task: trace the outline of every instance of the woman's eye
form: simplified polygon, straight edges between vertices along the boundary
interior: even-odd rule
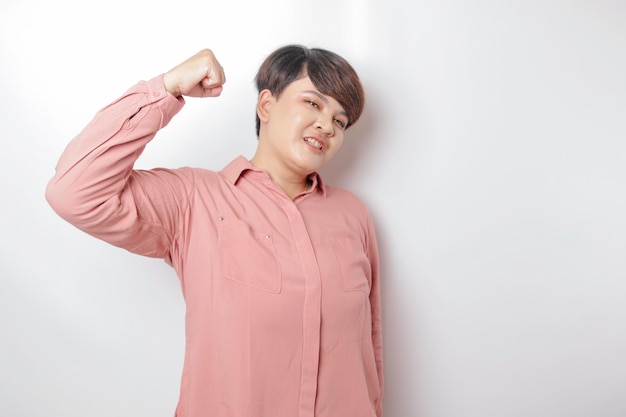
[[[338,119],[335,119],[335,121],[337,124],[341,129],[345,129],[346,125],[346,122],[343,121]]]
[[[312,106],[315,108],[319,108],[319,105],[315,102],[311,100],[306,101]]]

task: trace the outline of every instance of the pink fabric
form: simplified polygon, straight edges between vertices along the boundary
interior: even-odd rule
[[[382,347],[378,255],[373,223],[364,205],[352,193],[323,184],[319,176],[312,174],[313,188],[292,200],[264,173],[240,156],[219,172],[193,168],[133,170],[133,165],[147,143],[185,104],[166,92],[161,75],[148,82],[140,82],[119,99],[99,112],[90,124],[68,145],[48,186],[46,197],[56,212],[73,225],[98,238],[141,255],[164,258],[175,270],[180,279],[186,304],[186,350],[177,417],[380,417],[382,413]]]

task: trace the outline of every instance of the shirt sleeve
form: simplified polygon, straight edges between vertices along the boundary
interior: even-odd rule
[[[139,82],[118,99],[98,112],[93,119],[68,145],[58,161],[55,174],[48,184],[46,191],[46,198],[53,209],[63,218],[83,231],[112,244],[146,256],[167,257],[170,245],[176,233],[177,218],[185,208],[190,179],[183,171],[167,170],[135,171],[133,165],[147,144],[171,119],[184,105],[184,99],[175,97],[166,91],[162,75],[151,80]]]
[[[380,391],[380,395],[376,403],[376,412],[377,417],[381,417],[383,412],[383,406],[382,402],[384,382],[383,371],[383,350],[382,327],[382,318],[381,297],[379,273],[379,255],[377,241],[373,222],[370,216],[368,220],[368,255],[372,270],[372,281],[370,295],[370,303],[372,315],[372,339]]]

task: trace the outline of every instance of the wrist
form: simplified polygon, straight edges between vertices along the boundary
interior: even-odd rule
[[[179,97],[181,95],[180,90],[180,89],[176,87],[176,84],[172,81],[170,73],[168,72],[163,75],[163,84],[166,91],[171,94],[175,97]]]

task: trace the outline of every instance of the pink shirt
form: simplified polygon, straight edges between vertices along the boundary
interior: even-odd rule
[[[378,255],[374,227],[365,205],[350,192],[323,184],[318,174],[311,175],[312,189],[291,200],[267,175],[240,156],[219,172],[193,168],[133,170],[133,165],[147,143],[182,107],[185,101],[166,92],[161,75],[148,82],[140,82],[112,104],[101,110],[87,127],[66,147],[45,195],[55,211],[73,225],[98,238],[138,254],[163,258],[174,268],[181,282],[186,305],[186,350],[176,417],[380,417],[382,413],[382,350]]]

